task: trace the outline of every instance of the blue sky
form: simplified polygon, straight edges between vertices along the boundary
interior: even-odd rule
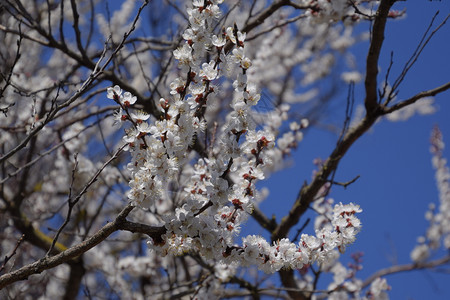
[[[393,262],[401,264],[410,263],[410,252],[416,244],[416,239],[419,235],[424,234],[428,224],[423,216],[430,202],[438,203],[438,192],[436,188],[429,149],[430,134],[434,124],[439,126],[448,145],[443,154],[450,159],[450,91],[435,97],[437,112],[432,115],[414,117],[405,122],[394,123],[384,120],[375,125],[373,129],[354,144],[340,164],[336,177],[337,181],[346,182],[359,175],[359,179],[345,190],[341,187],[334,187],[331,194],[336,202],[352,202],[360,204],[364,211],[360,216],[363,223],[363,229],[354,245],[349,247],[345,256],[349,257],[352,252],[364,251],[363,263],[364,269],[358,274],[363,280],[379,269],[391,266]],[[312,161],[316,156],[324,159],[331,153],[337,137],[332,133],[311,129],[293,156],[294,165],[290,168],[272,176],[266,185],[271,191],[269,198],[260,207],[270,216],[273,212],[279,219],[286,214],[295,198],[303,181],[311,179]],[[386,37],[380,61],[380,74],[384,75],[389,63],[390,52],[394,50],[394,64],[391,73],[394,79],[414,50],[436,11],[440,10],[434,26],[438,25],[450,11],[450,3],[446,1],[417,1],[398,2],[393,8],[400,10],[407,6],[407,17],[400,20],[390,20],[386,28]],[[430,43],[400,88],[399,99],[406,99],[421,91],[433,88],[450,81],[450,22],[447,22]],[[392,288],[389,294],[392,299],[450,299],[449,274],[430,271],[414,271],[386,277]],[[360,70],[364,70],[365,57],[368,44],[364,43],[356,47],[355,52]],[[355,90],[355,103],[363,103],[363,84],[358,84]],[[298,227],[302,225],[307,217],[303,217]]]

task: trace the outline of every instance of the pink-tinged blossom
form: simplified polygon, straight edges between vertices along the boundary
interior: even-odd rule
[[[171,92],[170,90],[170,94],[172,95],[181,94],[185,89],[185,83],[187,83],[180,78],[178,77],[170,83]]]
[[[442,155],[445,147],[443,140],[442,134],[438,127],[435,127],[432,132],[430,150],[432,154],[432,164],[435,170],[435,177],[437,186],[439,193],[439,205],[430,204],[429,210],[426,214],[426,219],[428,219],[430,223],[425,236],[419,239],[419,244],[411,251],[411,259],[416,262],[424,261],[430,257],[432,250],[436,250],[442,246],[446,249],[450,249],[450,172],[447,163],[447,159]]]

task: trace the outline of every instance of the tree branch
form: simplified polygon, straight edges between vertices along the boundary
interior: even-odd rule
[[[287,6],[291,4],[290,0],[280,0],[273,3],[264,10],[257,16],[255,18],[252,22],[250,22],[244,26],[245,27],[240,30],[243,32],[248,33],[256,27],[260,25],[268,18],[273,14],[279,9],[284,6]],[[225,45],[224,52],[227,53],[232,49],[233,45],[233,43],[229,42]]]
[[[17,250],[24,239],[24,234],[22,234],[22,235],[18,241],[17,242],[15,247],[10,255],[6,255],[4,261],[0,267],[0,272],[1,272],[5,269],[6,265],[11,258],[15,255]]]
[[[91,249],[103,241],[114,232],[120,229],[122,225],[126,222],[125,217],[132,211],[134,207],[132,204],[128,204],[118,215],[114,221],[107,224],[92,236],[83,242],[68,249],[54,256],[48,257],[47,255],[38,261],[27,265],[15,271],[0,276],[0,289],[2,289],[6,286],[17,281],[26,279],[31,275],[43,272],[48,269],[53,268],[61,264],[69,261],[77,257]]]
[[[430,261],[401,265],[397,265],[382,269],[376,272],[364,281],[362,287],[364,288],[371,284],[375,279],[381,277],[392,274],[409,271],[424,269],[430,269],[446,264],[450,264],[450,254],[442,258]]]
[[[258,223],[258,224],[270,232],[272,232],[277,226],[277,225],[275,217],[272,217],[270,220],[258,207],[254,207],[251,215]]]
[[[433,89],[421,92],[406,100],[401,101],[390,107],[383,108],[383,114],[388,114],[407,106],[412,104],[421,99],[427,97],[434,96],[447,90],[450,89],[450,82],[446,83]]]
[[[379,106],[377,99],[377,86],[378,64],[381,49],[384,39],[384,35],[385,27],[389,11],[395,1],[396,0],[382,0],[379,6],[375,17],[369,50],[366,61],[366,68],[365,89],[366,93],[365,100],[365,106],[367,114],[371,114],[375,112]]]

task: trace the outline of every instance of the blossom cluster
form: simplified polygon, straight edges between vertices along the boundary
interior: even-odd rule
[[[253,265],[270,274],[284,268],[301,269],[305,264],[326,262],[336,248],[344,252],[346,245],[353,242],[361,227],[359,219],[354,215],[362,210],[355,204],[344,205],[339,204],[334,207],[331,226],[317,230],[315,236],[303,234],[297,246],[285,238],[270,244],[262,237],[251,235],[243,238],[242,246],[236,245],[234,240],[252,210],[257,192],[254,183],[265,178],[265,173],[272,167],[275,157],[284,155],[303,138],[301,130],[309,125],[305,119],[299,124],[292,122],[289,131],[282,136],[277,147],[275,138],[282,122],[258,128],[251,118],[252,108],[261,99],[256,87],[249,82],[246,74],[252,63],[245,53],[245,34],[239,31],[236,25],[226,28],[219,35],[213,34],[214,23],[220,15],[219,1],[193,1],[193,8],[187,10],[190,24],[183,35],[185,43],[173,52],[179,67],[186,74],[186,78],[178,77],[171,84],[171,97],[159,101],[162,118],[151,124],[147,122],[149,116],[130,112],[129,107],[136,101],[135,97],[116,86],[108,89],[108,96],[120,105],[117,121],[129,120],[134,125],[123,139],[132,155],[128,168],[132,175],[128,197],[135,204],[147,208],[163,198],[169,181],[174,180],[190,161],[190,147],[207,127],[207,119],[205,114],[217,91],[215,84],[220,77],[234,78],[232,85],[234,92],[231,108],[209,154],[198,158],[184,186],[183,201],[173,214],[164,216],[164,223],[167,230],[162,238],[163,243],[149,244],[161,253],[178,255],[194,251],[207,259],[222,257],[224,262],[238,262],[244,265]],[[231,50],[226,51],[227,45],[231,45]]]
[[[411,259],[415,262],[421,262],[426,260],[431,256],[431,251],[440,248],[442,243],[446,250],[450,249],[450,172],[447,165],[447,161],[443,156],[444,144],[442,134],[438,127],[434,127],[432,134],[431,141],[432,164],[435,170],[435,177],[439,194],[439,206],[436,208],[435,204],[431,204],[425,217],[429,220],[430,224],[425,236],[418,237],[419,244],[411,251]]]
[[[275,242],[271,246],[266,240],[261,237],[252,235],[243,238],[243,247],[233,247],[231,254],[236,260],[241,261],[243,265],[256,265],[260,269],[268,273],[272,273],[283,269],[301,269],[306,265],[316,262],[323,264],[334,258],[334,252],[337,247],[341,251],[345,250],[346,245],[353,243],[355,236],[359,231],[361,227],[360,221],[354,214],[362,211],[359,206],[354,204],[344,205],[341,203],[334,206],[333,215],[331,222],[331,228],[323,228],[316,231],[316,236],[302,234],[300,240],[297,245],[285,238]]]
[[[328,287],[329,295],[328,299],[332,300],[345,299],[362,299],[366,300],[371,299],[375,299],[379,300],[390,299],[387,293],[391,288],[388,284],[386,278],[377,277],[372,281],[368,290],[364,294],[364,296],[360,295],[363,288],[363,281],[356,276],[357,272],[362,269],[362,253],[356,253],[352,255],[353,262],[349,263],[347,268],[337,261],[331,266],[329,270],[325,269],[333,274],[333,282]]]

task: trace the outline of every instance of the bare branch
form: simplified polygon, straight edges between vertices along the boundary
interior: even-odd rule
[[[425,269],[432,269],[450,263],[450,255],[445,256],[445,257],[431,261],[414,263],[402,265],[397,265],[382,269],[376,272],[364,281],[363,287],[367,287],[376,279],[387,275],[410,271]]]
[[[73,208],[92,185],[96,181],[103,170],[115,159],[119,156],[123,149],[127,145],[123,145],[123,146],[119,148],[109,160],[104,163],[84,186],[80,193],[76,197],[72,198],[70,194],[72,190],[71,186],[69,195],[68,204],[68,210],[66,218],[64,222],[58,230],[52,242],[51,246],[46,255],[46,257],[50,255],[60,234],[64,228],[69,222]],[[72,172],[72,183],[74,182],[75,178],[74,179],[75,170],[77,166],[77,161],[74,168]],[[75,159],[76,162],[76,156]]]
[[[79,26],[79,16],[76,3],[74,0],[71,0],[70,3],[71,3],[72,13],[74,19],[72,24],[75,34],[76,41],[77,47],[79,51],[83,58],[84,59],[89,60],[89,59],[83,46],[81,40],[81,34]]]
[[[353,183],[360,178],[360,175],[357,175],[356,177],[351,180],[346,182],[342,182],[330,181],[332,184],[342,186],[345,188],[349,185]]]
[[[15,247],[10,255],[5,256],[4,260],[1,266],[0,267],[0,272],[1,272],[5,269],[6,265],[11,258],[16,254],[17,250],[24,239],[25,234],[22,234],[21,238],[18,240]]]
[[[142,233],[146,234],[153,239],[155,243],[162,241],[161,237],[166,231],[165,227],[156,227],[127,221],[126,218],[133,209],[135,207],[130,203],[120,212],[113,222],[107,224],[85,241],[66,250],[54,256],[46,256],[39,260],[7,274],[0,276],[0,289],[14,282],[26,279],[31,275],[36,274],[48,269],[56,267],[56,266],[69,261],[77,257],[91,249],[103,241],[114,232],[118,230],[123,230],[135,233]]]
[[[388,107],[384,108],[382,114],[388,114],[404,107],[412,104],[419,100],[424,98],[427,97],[434,96],[450,89],[450,82],[448,82],[436,88],[429,90],[421,92],[406,100],[401,101],[390,107]]]
[[[64,228],[69,222],[71,215],[73,207],[76,204],[72,201],[72,197],[73,185],[75,181],[75,177],[76,171],[78,167],[78,158],[77,160],[78,153],[74,153],[74,166],[72,170],[72,178],[69,190],[68,209],[67,216],[65,220],[56,233],[54,238],[49,249],[46,254],[46,256],[50,256],[53,250],[59,236]]]
[[[19,24],[19,37],[17,41],[17,47],[15,57],[9,72],[8,71],[8,75],[4,76],[4,75],[0,73],[0,75],[5,82],[4,86],[0,88],[0,99],[2,98],[5,91],[10,84],[11,82],[11,77],[13,73],[14,69],[18,62],[21,55],[20,51],[23,38],[21,30],[20,22]],[[0,111],[6,115],[8,108],[14,105],[14,103],[12,103],[5,107],[1,108],[0,107]]]
[[[398,90],[398,88],[405,78],[407,74],[412,67],[416,62],[423,51],[432,38],[439,30],[441,28],[445,25],[446,21],[450,18],[450,14],[448,14],[442,22],[432,31],[427,38],[428,33],[432,26],[439,12],[438,10],[433,17],[427,29],[423,35],[421,39],[414,52],[406,63],[401,73],[395,81],[389,94],[385,102],[386,106],[394,97]]]
[[[0,289],[14,282],[27,279],[31,275],[43,272],[48,269],[53,268],[74,258],[75,258],[91,249],[103,241],[114,232],[120,229],[120,227],[125,221],[126,216],[135,208],[129,203],[118,215],[113,222],[107,224],[92,236],[85,241],[58,254],[50,257],[46,256],[41,259],[40,260],[25,266],[17,270],[4,275],[0,276]]]
[[[297,21],[306,17],[305,15],[300,15],[286,20],[267,29],[259,32],[246,39],[246,41],[250,41],[259,37],[260,36],[270,32],[276,29],[277,28],[283,27],[291,23],[293,23]]]
[[[258,15],[257,15],[253,21],[247,23],[240,31],[248,33],[252,30],[261,24],[279,9],[284,6],[290,5],[292,1],[288,0],[278,0],[273,3],[264,10]],[[233,45],[232,43],[228,42],[225,46],[224,50],[226,54],[227,53],[232,49]]]
[[[251,215],[261,226],[270,232],[272,232],[277,226],[276,220],[274,215],[270,220],[258,207],[254,207]]]
[[[354,9],[356,14],[362,15],[363,16],[370,20],[372,20],[374,17],[375,16],[366,14],[359,9],[357,5],[356,5],[354,1],[351,0],[349,1],[351,5]]]

